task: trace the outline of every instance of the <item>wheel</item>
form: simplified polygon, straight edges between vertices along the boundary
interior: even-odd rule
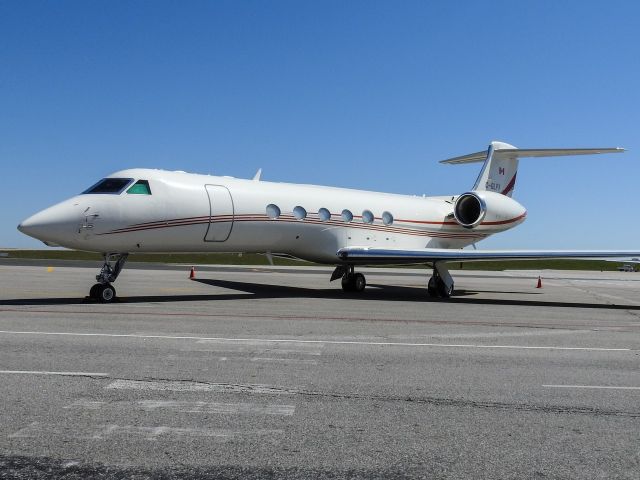
[[[428,293],[431,297],[438,298],[449,298],[453,294],[454,288],[453,284],[448,288],[439,276],[434,275],[429,279],[428,286]]]
[[[98,293],[97,295],[98,290],[101,286],[101,284],[94,284],[91,288],[89,293],[89,297],[96,300],[98,299]]]
[[[97,289],[96,293],[98,301],[102,303],[110,303],[114,301],[116,297],[116,291],[114,287],[108,283],[104,285],[100,285]]]
[[[441,280],[438,283],[438,292],[440,297],[445,298],[449,298],[452,294],[454,289],[454,285],[453,284],[449,287],[447,287],[445,283]]]
[[[429,279],[428,284],[428,292],[429,296],[434,297],[434,298],[439,296],[439,294],[436,281],[435,276],[433,276]]]
[[[361,273],[356,273],[354,276],[353,283],[354,287],[354,291],[358,292],[362,292],[365,289],[366,285],[366,281],[365,276]]]
[[[366,281],[365,276],[361,273],[346,273],[342,278],[342,285],[343,291],[348,292],[361,292],[365,289],[366,285]]]
[[[344,292],[351,292],[355,290],[354,275],[347,273],[342,277],[342,288]]]

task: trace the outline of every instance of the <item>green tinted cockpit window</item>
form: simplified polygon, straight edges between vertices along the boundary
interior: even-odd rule
[[[134,179],[128,178],[104,178],[94,185],[88,189],[83,192],[83,194],[118,194],[122,192]]]
[[[127,190],[127,194],[134,194],[151,195],[151,192],[148,181],[144,180],[139,180]]]

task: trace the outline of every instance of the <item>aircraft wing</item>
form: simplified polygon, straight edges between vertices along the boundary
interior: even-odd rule
[[[354,246],[342,248],[337,252],[338,257],[345,262],[357,264],[387,264],[453,262],[486,261],[503,260],[501,261],[516,260],[556,259],[601,259],[640,256],[640,251],[620,250],[616,251],[612,250],[474,250],[452,249],[434,249],[430,248],[410,250],[402,249],[390,249]]]

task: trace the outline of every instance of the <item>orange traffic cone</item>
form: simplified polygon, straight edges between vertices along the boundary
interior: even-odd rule
[[[192,266],[190,271],[189,278],[190,279],[194,279],[195,277],[195,267]]]
[[[542,283],[541,276],[539,276],[538,279],[536,288],[542,288]]]

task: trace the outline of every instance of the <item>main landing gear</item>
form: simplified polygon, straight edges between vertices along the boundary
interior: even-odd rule
[[[433,273],[428,282],[427,289],[429,296],[435,298],[447,298],[451,297],[454,291],[454,282],[444,262],[435,262],[433,266]],[[342,287],[344,292],[362,292],[366,286],[366,280],[364,274],[354,272],[354,265],[338,265],[335,269],[331,277],[330,282],[341,278]]]
[[[439,262],[434,263],[433,276],[429,279],[427,289],[429,296],[436,298],[448,298],[453,294],[454,288],[454,282],[448,270],[444,264]]]
[[[103,303],[109,303],[114,301],[116,297],[116,291],[111,283],[115,281],[122,270],[128,257],[128,253],[113,253],[109,254],[104,254],[104,263],[99,273],[96,277],[97,283],[91,287],[89,297]]]
[[[354,265],[338,265],[331,276],[331,282],[341,277],[341,283],[343,291],[348,292],[362,292],[366,286],[366,279],[363,274],[354,272]]]

